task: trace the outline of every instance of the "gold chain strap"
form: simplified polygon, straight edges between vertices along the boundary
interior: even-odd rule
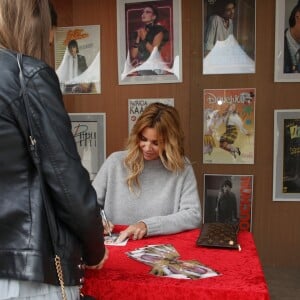
[[[66,295],[64,283],[62,268],[61,263],[60,257],[57,255],[55,255],[55,265],[59,281],[61,289],[62,298],[63,300],[67,300]]]

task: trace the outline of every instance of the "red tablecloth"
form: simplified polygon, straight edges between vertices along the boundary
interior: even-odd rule
[[[200,232],[198,229],[172,235],[145,238],[137,241],[129,240],[126,246],[108,246],[109,250],[109,258],[102,269],[97,271],[93,270],[87,270],[83,291],[87,294],[92,295],[98,299],[106,300],[109,299],[116,300],[131,299],[142,300],[177,299],[184,300],[204,299],[229,300],[237,299],[248,300],[265,300],[270,299],[267,286],[252,235],[250,232],[240,232],[238,238],[242,250],[217,249],[197,247],[195,242]],[[180,254],[180,259],[187,260],[193,259],[197,260],[220,273],[220,276],[213,277],[195,280],[175,279],[171,278],[159,277],[149,274],[151,267],[143,264],[128,257],[125,252],[151,244],[164,244],[169,243],[173,245]]]

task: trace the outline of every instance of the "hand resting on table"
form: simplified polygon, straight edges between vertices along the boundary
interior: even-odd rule
[[[132,237],[133,240],[142,239],[147,233],[147,227],[145,223],[143,222],[138,222],[127,227],[125,230],[121,231],[117,241],[119,243],[123,241],[128,238]]]

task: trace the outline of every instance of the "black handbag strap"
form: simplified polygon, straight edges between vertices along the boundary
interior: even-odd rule
[[[22,66],[22,55],[21,53],[17,53],[17,61],[19,69],[19,77],[21,86],[20,95],[24,105],[25,115],[26,113],[27,122],[29,129],[29,142],[30,150],[33,150],[36,155],[34,156],[35,160],[37,159],[38,161],[39,157],[36,150],[36,141],[33,135],[33,127],[31,118],[29,115],[29,107],[28,98],[24,77]]]

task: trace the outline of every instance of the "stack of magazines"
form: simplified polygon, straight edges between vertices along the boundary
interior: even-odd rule
[[[159,244],[155,245],[150,245],[130,251],[126,253],[129,257],[145,264],[152,266],[150,273],[157,276],[162,276],[180,279],[199,279],[211,277],[220,275],[214,270],[195,260],[179,260],[180,255],[172,244]]]

